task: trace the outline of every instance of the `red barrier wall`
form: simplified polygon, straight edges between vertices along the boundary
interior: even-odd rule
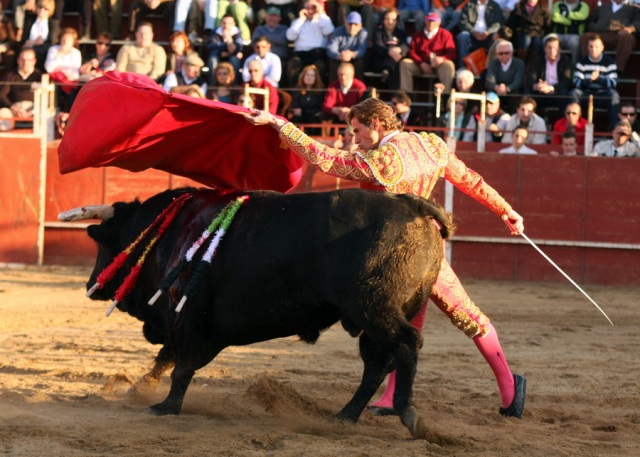
[[[525,217],[526,233],[533,240],[557,240],[567,242],[591,242],[626,243],[634,245],[626,249],[541,245],[542,249],[579,283],[618,285],[638,285],[637,273],[640,262],[640,194],[637,183],[640,172],[640,160],[572,157],[502,155],[494,153],[459,152],[459,156],[493,186]],[[49,144],[45,209],[44,263],[92,265],[96,250],[82,225],[59,227],[57,213],[82,205],[128,201],[136,197],[143,199],[168,188],[198,184],[191,181],[154,170],[136,174],[115,168],[85,170],[62,176],[58,172],[56,142]],[[484,207],[460,192],[454,191],[454,221],[458,228],[452,247],[452,264],[460,275],[467,278],[536,281],[566,281],[563,277],[528,244],[509,244],[498,239],[522,241],[521,237],[510,237],[502,221]],[[0,242],[0,262],[36,263],[38,154],[38,140],[0,138],[0,155],[7,164],[17,163],[17,167],[3,167],[0,189],[1,219],[3,238]],[[297,190],[330,190],[340,187],[353,187],[354,183],[329,177],[319,172],[308,172]],[[494,237],[500,243],[460,241],[460,237]],[[442,180],[434,191],[433,199],[444,204],[444,185]]]

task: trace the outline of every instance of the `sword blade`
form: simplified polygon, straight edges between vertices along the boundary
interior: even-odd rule
[[[582,288],[574,281],[550,258],[530,239],[522,232],[519,234],[527,241],[553,266],[569,281],[600,311],[613,327],[614,324],[607,315],[602,309]]]

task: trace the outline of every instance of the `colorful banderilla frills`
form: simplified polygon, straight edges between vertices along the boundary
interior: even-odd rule
[[[152,230],[159,226],[157,232],[146,247],[135,265],[115,293],[114,301],[106,313],[107,317],[111,314],[117,305],[128,294],[135,284],[139,275],[141,268],[149,253],[169,227],[175,217],[189,198],[193,195],[189,193],[185,193],[172,201],[140,235],[122,252],[118,255],[108,267],[103,270],[97,278],[96,282],[87,292],[86,296],[91,296],[96,290],[100,289],[115,276],[116,272],[123,266],[130,255],[140,244]]]
[[[165,293],[191,261],[200,248],[211,235],[216,232],[201,260],[188,282],[183,296],[177,306],[175,311],[180,313],[188,297],[192,292],[204,274],[206,267],[209,266],[219,244],[241,206],[250,196],[241,196],[230,202],[210,224],[189,249],[182,260],[173,269],[162,282],[159,289],[149,301],[149,305],[153,305],[164,291]]]

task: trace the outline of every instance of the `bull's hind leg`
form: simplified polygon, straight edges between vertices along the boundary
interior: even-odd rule
[[[129,392],[133,394],[156,385],[159,381],[163,374],[174,366],[173,351],[170,346],[163,345],[155,359],[155,363],[152,369],[147,373],[132,386]]]
[[[413,383],[417,369],[418,352],[422,344],[422,338],[419,332],[402,318],[398,317],[395,323],[391,322],[378,332],[371,329],[367,330],[360,340],[361,355],[365,366],[361,384],[351,400],[336,417],[356,421],[369,401],[383,381],[385,376],[395,364],[397,381],[394,399],[394,408],[398,413],[402,422],[416,438],[422,436],[418,413],[412,402]]]
[[[364,368],[361,382],[353,397],[336,416],[337,419],[356,422],[364,409],[384,380],[388,372],[392,369],[393,363],[393,359],[391,353],[387,350],[382,348],[369,338],[368,334],[364,332],[359,341],[361,358],[364,364]]]

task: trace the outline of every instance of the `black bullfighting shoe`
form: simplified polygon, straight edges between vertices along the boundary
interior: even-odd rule
[[[389,407],[386,407],[370,405],[366,408],[375,416],[398,416],[400,415],[398,411],[393,408]]]
[[[514,374],[514,381],[515,385],[514,387],[515,393],[514,398],[511,404],[506,408],[500,407],[499,411],[502,416],[508,417],[512,417],[521,418],[524,408],[525,404],[526,390],[526,378],[520,375]]]

